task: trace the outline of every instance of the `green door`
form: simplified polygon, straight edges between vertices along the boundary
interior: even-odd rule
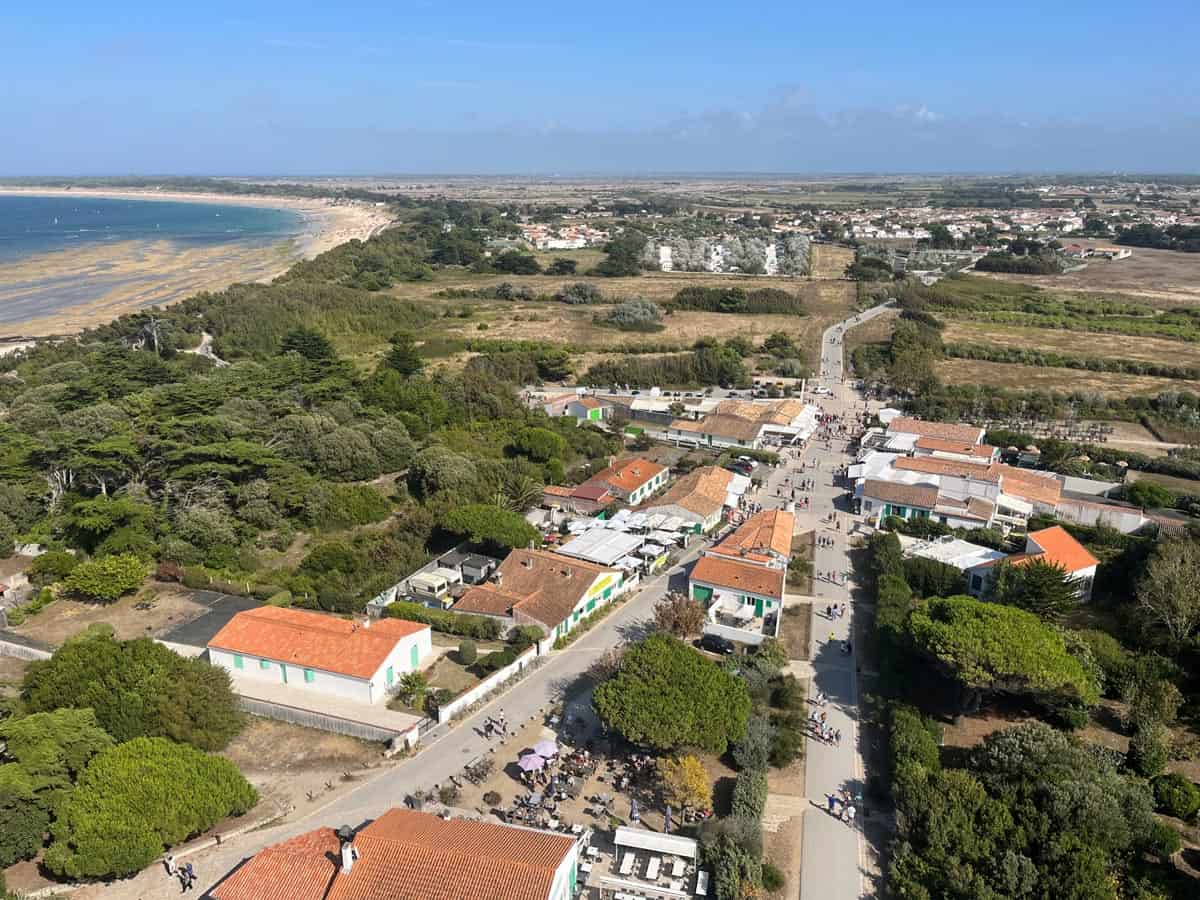
[[[763,616],[764,610],[764,602],[762,598],[755,598],[755,615],[760,618]]]
[[[417,670],[419,663],[419,653],[417,645],[415,643],[411,648],[410,655],[411,667],[413,671]]]

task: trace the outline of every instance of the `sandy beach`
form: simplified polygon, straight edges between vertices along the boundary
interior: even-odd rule
[[[11,312],[0,325],[1,340],[76,333],[142,307],[168,304],[205,290],[219,290],[236,282],[268,281],[285,271],[296,259],[312,257],[354,238],[366,239],[392,221],[384,209],[354,201],[317,200],[258,195],[245,196],[148,190],[107,190],[0,187],[0,194],[51,197],[81,197],[203,203],[285,209],[300,214],[305,227],[295,241],[273,247],[249,247],[236,244],[207,248],[181,247],[166,241],[130,241],[43,254],[0,265],[0,308]],[[31,284],[47,291],[58,280],[77,284],[84,281],[95,295],[83,302],[58,307],[52,312],[40,315],[36,292],[31,292]]]

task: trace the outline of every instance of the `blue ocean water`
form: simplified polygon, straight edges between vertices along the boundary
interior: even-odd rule
[[[0,261],[6,262],[42,253],[82,247],[99,242],[130,240],[167,240],[183,245],[210,245],[236,242],[275,243],[299,234],[303,228],[303,218],[293,211],[236,205],[150,200],[107,199],[85,196],[51,196],[0,195]]]

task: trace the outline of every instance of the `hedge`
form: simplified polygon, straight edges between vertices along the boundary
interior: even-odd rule
[[[731,815],[736,818],[758,821],[762,816],[767,797],[768,789],[766,772],[761,770],[744,770],[737,775],[732,797]]]
[[[433,609],[416,603],[400,601],[385,607],[387,616],[430,625],[433,630],[443,633],[480,640],[496,640],[504,630],[502,624],[497,620],[481,616],[462,614]]]

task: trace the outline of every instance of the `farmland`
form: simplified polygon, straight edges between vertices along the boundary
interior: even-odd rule
[[[1090,392],[1113,397],[1151,396],[1168,391],[1187,390],[1195,392],[1200,391],[1200,382],[1116,373],[1096,372],[960,359],[943,359],[937,363],[937,372],[943,382],[950,384],[983,384],[1001,388],[1064,393],[1076,391]]]

